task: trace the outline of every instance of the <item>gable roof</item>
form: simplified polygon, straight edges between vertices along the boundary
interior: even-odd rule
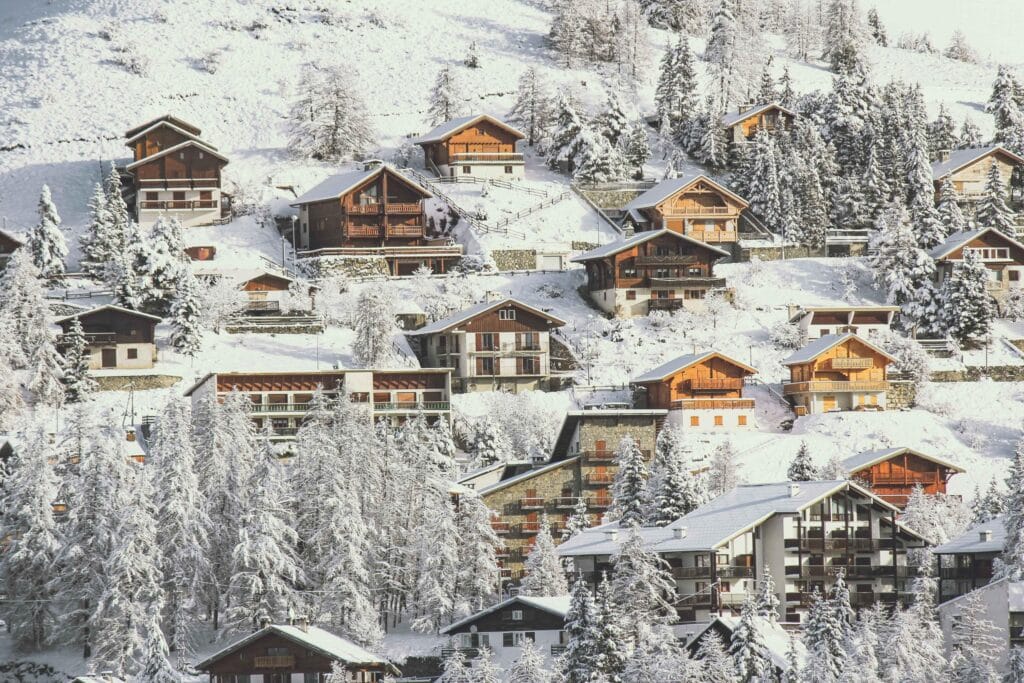
[[[731,256],[729,252],[709,244],[674,231],[666,229],[642,232],[631,237],[602,246],[593,249],[570,259],[571,262],[583,262],[601,259],[621,252],[643,243],[653,238],[667,234],[704,248],[714,253],[719,254],[724,257]]]
[[[161,122],[167,122],[172,124],[181,129],[183,129],[194,135],[201,135],[201,130],[197,127],[181,119],[169,114],[164,114],[128,130],[125,133],[125,137],[130,138],[134,136],[141,131]]]
[[[1006,537],[1005,515],[1000,515],[989,521],[973,525],[966,530],[963,534],[945,543],[933,548],[932,552],[936,554],[950,554],[973,553],[1002,552]],[[983,531],[991,531],[991,540],[982,541],[979,534]]]
[[[561,459],[561,455],[568,452],[571,439],[576,430],[579,423],[588,417],[599,418],[648,417],[653,419],[664,418],[669,412],[665,409],[607,409],[602,408],[571,411],[567,412],[558,433],[551,452],[552,462],[556,459]]]
[[[68,321],[74,318],[81,318],[89,316],[104,310],[112,310],[133,316],[159,322],[163,321],[161,317],[126,308],[112,304],[108,304],[60,318],[55,321],[57,323]]]
[[[752,117],[760,114],[770,109],[777,109],[796,118],[797,113],[776,102],[766,104],[757,106],[742,112],[731,113],[723,115],[720,120],[720,124],[724,127],[732,127],[741,122]]]
[[[789,481],[766,484],[740,485],[664,527],[642,527],[638,530],[646,550],[658,553],[671,552],[701,552],[714,550],[744,532],[762,523],[776,514],[795,514],[835,493],[849,488],[869,498],[876,504],[896,513],[899,509],[883,500],[855,482],[844,480],[798,481],[799,490],[791,496]],[[560,556],[613,555],[631,531],[619,527],[616,521],[582,532],[562,543],[557,549]],[[896,522],[900,529],[918,537],[916,533]],[[605,532],[616,530],[614,541],[607,537]],[[681,529],[682,537],[676,538],[676,529]]]
[[[966,470],[946,460],[906,447],[894,447],[894,448],[870,450],[856,454],[842,461],[844,467],[848,473],[852,474],[903,453],[909,453],[961,473],[965,472]]]
[[[225,156],[206,144],[195,139],[190,139],[156,153],[127,165],[125,168],[131,170],[145,164],[178,151],[187,147],[196,147],[209,154],[229,164],[229,160]]]
[[[625,210],[630,211],[637,209],[650,208],[660,203],[701,180],[709,183],[741,204],[745,207],[749,204],[746,200],[702,172],[690,172],[675,178],[665,179],[635,198],[626,205]]]
[[[239,271],[226,275],[229,277],[235,277],[240,287],[251,281],[266,277],[289,283],[295,282],[295,279],[285,274],[274,272],[268,269],[253,269]]]
[[[892,361],[896,360],[893,356],[861,337],[851,332],[840,334],[824,335],[811,341],[801,349],[795,352],[781,363],[786,366],[809,362],[834,347],[851,339],[859,342]]]
[[[939,180],[995,152],[1000,152],[1012,158],[1016,164],[1024,164],[1024,159],[999,144],[982,147],[978,147],[955,150],[950,151],[949,156],[946,160],[932,163],[931,168],[934,180]]]
[[[569,610],[571,600],[570,595],[545,597],[518,595],[506,599],[500,602],[466,617],[441,629],[440,634],[447,634],[460,627],[474,622],[487,615],[513,604],[520,604],[536,608],[564,619]]]
[[[566,325],[565,321],[513,298],[506,298],[496,302],[483,302],[462,310],[452,315],[429,324],[417,330],[413,330],[405,333],[407,335],[423,335],[443,332],[492,310],[510,305],[524,309],[546,319],[554,326]]]
[[[478,495],[482,497],[488,494],[508,487],[534,477],[571,464],[578,460],[578,456],[564,460],[549,462],[541,467],[530,469],[517,475],[499,481],[493,484],[477,489]]]
[[[1024,251],[1024,244],[1018,241],[993,227],[986,227],[969,230],[959,231],[951,234],[940,244],[929,251],[929,256],[936,260],[941,259],[984,234],[992,231],[1013,245]]]
[[[420,145],[440,142],[468,127],[480,121],[485,120],[511,133],[519,139],[523,139],[527,136],[520,131],[500,120],[487,114],[478,114],[476,115],[466,116],[447,121],[440,124],[427,133],[415,139],[415,143]]]
[[[855,305],[853,306],[817,306],[801,307],[790,317],[789,322],[793,323],[798,321],[810,314],[821,313],[872,313],[876,312],[897,313],[902,309],[898,306],[890,305]]]
[[[394,669],[388,660],[375,655],[346,639],[314,626],[310,626],[305,629],[298,626],[271,624],[233,643],[199,663],[196,668],[203,669],[207,668],[213,663],[252,642],[273,633],[304,646],[330,659],[354,665],[384,665]]]
[[[700,363],[713,357],[717,357],[731,364],[741,368],[752,374],[756,374],[758,370],[717,351],[708,351],[706,352],[683,355],[660,365],[644,373],[631,381],[635,383],[652,382],[662,380],[686,368]]]
[[[167,127],[172,129],[188,138],[201,142],[212,149],[217,149],[199,138],[198,134],[192,132],[176,125],[168,120],[161,119],[151,125],[128,138],[125,143],[128,146],[151,131],[161,127]]]
[[[798,666],[804,666],[808,656],[808,651],[799,636],[799,632],[793,633],[787,630],[778,621],[770,621],[764,617],[755,615],[753,623],[775,666],[778,670],[785,672],[789,670],[788,654],[791,640],[795,649]],[[695,633],[687,644],[688,648],[692,647],[706,633],[717,625],[730,634],[736,631],[740,623],[740,617],[734,616],[718,616],[713,619],[701,629]]]
[[[385,164],[367,169],[353,170],[343,173],[331,175],[295,199],[289,206],[296,206],[339,198],[350,191],[381,174],[386,170],[399,178],[413,188],[419,191],[426,199],[433,196],[430,192],[393,168]]]
[[[7,231],[0,229],[0,238],[3,238],[9,240],[14,243],[20,247],[25,245],[25,240]]]

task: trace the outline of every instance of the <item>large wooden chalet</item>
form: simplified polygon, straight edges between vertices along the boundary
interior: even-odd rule
[[[1006,235],[994,228],[989,227],[957,232],[952,234],[941,244],[932,249],[930,254],[935,261],[936,269],[936,278],[938,285],[951,276],[956,264],[963,260],[965,253],[971,252],[978,255],[989,272],[988,290],[998,301],[1012,291],[1024,288],[1024,244]]]
[[[346,639],[322,629],[301,623],[287,625],[277,624],[268,625],[236,641],[199,663],[196,668],[208,674],[210,683],[238,683],[262,680],[266,683],[290,683],[297,680],[306,683],[325,683],[336,678],[330,677],[334,663],[340,664],[346,674],[345,683],[375,683],[390,675],[400,674],[399,670],[386,659],[370,652]]]
[[[925,494],[946,494],[948,480],[955,474],[965,472],[963,468],[935,456],[905,447],[866,451],[845,459],[842,464],[849,476],[865,482],[875,494],[897,507],[904,508],[915,487],[920,486]]]
[[[438,175],[444,177],[470,176],[488,178],[522,179],[524,175],[524,155],[517,151],[517,143],[526,137],[523,133],[494,117],[484,114],[478,114],[444,122],[415,140],[423,149],[426,165]]]
[[[749,204],[746,200],[704,174],[692,173],[677,178],[665,179],[628,203],[625,208],[624,223],[637,231],[669,229],[703,242],[716,243],[731,243],[738,242],[740,215]]]
[[[407,334],[419,341],[419,351],[424,367],[449,367],[454,369],[454,385],[457,391],[518,390],[548,389],[550,377],[550,332],[566,322],[546,312],[514,299],[506,299],[478,304]]]
[[[422,265],[442,274],[462,257],[462,247],[451,243],[437,224],[432,229],[427,224],[424,201],[433,196],[430,192],[387,165],[378,164],[331,176],[299,197],[291,204],[299,209],[299,230],[295,243],[302,255],[310,257],[325,256],[374,257],[384,258],[392,275],[408,275]]]
[[[137,222],[144,227],[149,226],[161,215],[178,218],[183,226],[209,225],[230,214],[230,197],[222,191],[222,170],[229,160],[213,146],[200,138],[201,129],[176,117],[165,115],[147,122],[126,132],[126,145],[132,149],[134,160],[124,168],[131,178],[133,201]]]
[[[701,309],[708,292],[713,289],[725,289],[726,279],[714,277],[713,271],[715,263],[729,256],[729,252],[674,230],[663,229],[635,234],[629,238],[594,249],[571,259],[586,266],[587,289],[593,302],[604,311],[625,317],[644,315],[653,310],[674,310],[680,308]]]
[[[947,151],[942,152],[940,158],[931,165],[936,194],[937,198],[946,177],[951,178],[959,202],[971,208],[985,196],[987,180],[991,165],[995,163],[1004,186],[1008,191],[1014,169],[1024,165],[1024,159],[1001,145],[988,146]]]
[[[24,245],[24,241],[13,234],[0,229],[0,268],[5,267],[15,250]]]
[[[751,141],[761,129],[771,133],[782,127],[791,128],[798,114],[776,103],[769,104],[755,106],[745,105],[740,105],[735,113],[728,113],[721,118],[720,123],[726,134],[728,143],[743,144]]]
[[[91,310],[62,318],[56,321],[64,333],[59,341],[64,342],[74,319],[78,319],[82,325],[88,351],[89,369],[139,369],[152,368],[157,359],[157,348],[155,342],[155,326],[161,321],[160,317],[112,305],[106,305]]]
[[[669,410],[669,421],[686,426],[710,430],[754,426],[754,399],[743,398],[744,377],[757,373],[755,369],[718,352],[709,351],[681,356],[651,370],[630,381],[639,393],[638,407]]]
[[[895,359],[883,350],[852,333],[826,335],[812,341],[782,362],[790,371],[790,382],[783,385],[783,393],[792,403],[797,415],[848,410],[884,410],[886,403],[886,395],[889,387],[886,377],[886,367]]]

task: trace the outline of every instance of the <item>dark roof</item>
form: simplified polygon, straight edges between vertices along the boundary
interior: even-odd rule
[[[181,119],[166,113],[165,115],[157,117],[126,131],[125,137],[131,138],[140,132],[160,122],[167,122],[192,134],[197,136],[201,134],[201,130],[197,127]]]
[[[112,310],[130,316],[138,317],[152,321],[155,323],[162,321],[161,317],[137,311],[112,304],[108,304],[61,318],[55,321],[57,324],[68,321],[74,318],[86,318],[105,310]]]
[[[591,250],[570,259],[573,262],[583,262],[602,259],[621,252],[659,236],[666,234],[706,249],[723,257],[731,256],[729,252],[707,243],[668,229],[659,230],[642,232],[625,239],[607,244]]]

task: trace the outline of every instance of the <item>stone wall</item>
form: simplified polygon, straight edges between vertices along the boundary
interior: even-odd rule
[[[571,241],[570,246],[573,251],[589,251],[599,246],[599,244],[590,242],[578,241]]]
[[[291,323],[283,322],[271,325],[250,323],[240,321],[236,323],[229,323],[224,326],[224,331],[231,334],[244,333],[275,334],[319,334],[324,332],[324,327],[322,323]]]
[[[912,381],[899,380],[889,382],[889,388],[886,394],[886,408],[892,410],[897,410],[912,407],[916,402],[916,386]]]
[[[492,250],[490,253],[495,265],[499,271],[522,270],[532,270],[536,269],[537,261],[536,250],[524,250],[506,249],[504,250]]]
[[[992,366],[986,367],[974,366],[959,370],[933,371],[930,376],[931,381],[938,382],[951,382],[978,381],[982,379],[988,379],[999,382],[1007,382],[1024,381],[1024,366],[1011,365],[1013,366]]]
[[[307,276],[315,278],[325,277],[340,274],[350,277],[364,277],[378,275],[389,276],[389,271],[386,261],[379,257],[347,257],[326,256],[322,257],[304,259],[298,262],[299,267]]]
[[[625,206],[631,201],[643,193],[643,190],[637,189],[628,189],[606,190],[578,188],[579,192],[592,202],[595,205],[603,209],[620,209]]]
[[[739,254],[733,256],[739,261],[745,262],[749,261],[755,256],[763,261],[782,260],[783,256],[783,249],[778,246],[770,246],[756,247],[738,247]],[[814,249],[804,246],[786,246],[785,251],[785,259],[795,258],[818,257],[825,255],[824,248],[820,249]]]
[[[93,376],[100,391],[124,391],[129,389],[140,390],[148,390],[168,388],[173,386],[183,379],[179,376],[154,374],[134,374],[132,375],[107,375]]]

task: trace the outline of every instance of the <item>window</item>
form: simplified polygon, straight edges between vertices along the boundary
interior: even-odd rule
[[[507,174],[512,174],[513,172],[513,167],[511,166],[505,166],[504,169],[504,173]]]
[[[267,656],[287,656],[291,654],[290,649],[286,647],[267,647],[266,652]]]
[[[690,419],[690,426],[695,427],[700,426],[700,418],[697,416],[691,416]]]
[[[963,249],[965,257],[967,253],[973,253],[980,257],[983,260],[1004,260],[1009,259],[1009,249],[1005,247],[1001,247],[997,248],[994,247],[990,248],[967,248]]]
[[[145,194],[146,201],[157,201],[159,196],[158,192],[148,191]]]
[[[656,290],[651,293],[653,299],[669,299],[669,292],[664,290]]]
[[[634,290],[628,290],[627,289],[625,299],[631,301],[636,300],[636,291]]]
[[[495,375],[495,370],[494,359],[489,357],[477,358],[477,375]]]
[[[483,333],[478,336],[477,343],[478,350],[485,351],[491,351],[496,350],[495,335],[491,333]]]
[[[532,357],[520,358],[521,366],[521,370],[520,374],[528,375],[537,374],[539,371],[539,366],[538,359]]]
[[[471,167],[469,166],[463,166],[462,169],[462,173],[465,174],[471,174]]]
[[[687,268],[687,274],[692,277],[694,276],[698,277],[702,275],[701,269],[699,266],[695,267],[696,266],[692,266]]]
[[[724,419],[722,415],[715,415],[714,418],[714,425],[717,426],[723,426],[724,422]]]
[[[185,158],[185,153],[183,152],[179,152],[179,159],[184,160]]]
[[[322,678],[320,672],[306,672],[303,676],[303,683],[321,683]]]
[[[203,159],[204,158],[204,154],[201,150],[199,153],[198,151],[198,157],[199,159]]]
[[[531,642],[535,642],[535,632],[507,632],[503,634],[503,647],[521,647],[524,641],[528,640]]]
[[[185,191],[173,191],[173,201],[185,201]]]
[[[1020,281],[1020,271],[1018,270],[1012,269],[1007,271],[1008,273],[1008,279],[1012,282],[1016,282]]]
[[[829,328],[822,328],[820,332],[820,336],[824,337],[830,334],[830,332]]]
[[[507,309],[502,309],[498,311],[499,315],[499,320],[516,320],[516,310],[511,308]]]
[[[747,416],[745,415],[739,415],[737,424],[740,426],[746,426],[747,424]]]
[[[637,276],[637,271],[635,265],[627,265],[623,264],[620,269],[621,277],[626,277],[633,278]]]
[[[523,621],[523,610],[512,610],[512,621]]]
[[[138,359],[138,349],[132,348],[126,349],[127,355],[127,359],[134,360]]]

